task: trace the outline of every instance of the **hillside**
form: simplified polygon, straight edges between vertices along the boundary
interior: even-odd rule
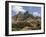
[[[20,11],[17,15],[13,16],[12,17],[12,31],[16,31],[23,30],[21,31],[30,30],[36,30],[41,29],[41,17],[37,16],[35,17],[31,14],[27,13],[29,12],[27,10],[24,14],[21,12]]]

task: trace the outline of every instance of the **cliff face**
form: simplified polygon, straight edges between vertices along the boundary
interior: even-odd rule
[[[12,29],[13,31],[20,30],[36,30],[41,29],[41,18],[39,17],[35,17],[31,14],[30,14],[27,12],[24,13],[24,14],[20,12],[15,16],[12,16]]]

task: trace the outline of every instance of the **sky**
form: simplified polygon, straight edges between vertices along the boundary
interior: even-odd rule
[[[12,7],[12,16],[13,16],[19,13],[20,10],[23,14],[24,13],[27,11],[30,13],[31,13],[35,16],[40,16],[41,14],[41,7],[29,6],[18,6],[12,5],[11,9]]]

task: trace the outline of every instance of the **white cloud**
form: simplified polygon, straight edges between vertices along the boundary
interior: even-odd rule
[[[35,16],[39,16],[41,15],[37,12],[33,12],[33,15]]]
[[[22,9],[24,8],[20,6],[13,6],[13,11],[16,12],[17,15],[19,12],[20,11],[24,13],[26,10]]]

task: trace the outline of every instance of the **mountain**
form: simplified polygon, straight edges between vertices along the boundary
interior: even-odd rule
[[[38,17],[34,17],[31,13],[30,15],[27,10],[24,14],[21,12],[20,11],[17,15],[13,16],[12,17],[12,26],[13,30],[12,28],[13,31],[20,30],[25,30],[23,29],[29,28],[26,30],[30,29],[28,30],[34,30],[38,29],[36,30],[41,29],[41,17],[37,16]],[[15,30],[15,29],[16,29],[17,30]]]

